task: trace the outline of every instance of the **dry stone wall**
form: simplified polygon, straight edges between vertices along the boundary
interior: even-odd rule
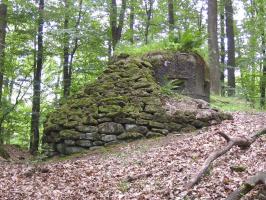
[[[135,58],[128,57],[116,61],[107,68],[95,83],[87,85],[83,90],[69,98],[62,106],[48,116],[44,126],[44,131],[43,142],[49,149],[48,155],[63,154],[72,154],[87,149],[94,149],[99,147],[118,143],[122,141],[128,141],[143,138],[148,138],[168,135],[166,134],[182,131],[194,130],[214,123],[218,123],[222,120],[230,118],[230,116],[220,112],[210,109],[205,101],[199,100],[194,100],[190,98],[162,95],[160,87],[155,80],[153,67],[149,62]],[[184,105],[189,105],[186,109]]]

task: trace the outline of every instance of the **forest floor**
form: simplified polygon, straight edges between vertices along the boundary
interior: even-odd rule
[[[254,113],[234,112],[234,121],[225,121],[221,124],[206,128],[197,132],[179,136],[171,135],[167,137],[138,141],[110,148],[100,152],[90,153],[68,160],[60,160],[49,162],[33,163],[14,163],[0,162],[0,199],[14,200],[19,199],[71,199],[75,200],[82,199],[107,199],[122,200],[134,199],[145,200],[183,199],[189,193],[190,199],[215,200],[224,199],[248,177],[259,171],[266,171],[266,136],[260,137],[248,150],[241,150],[237,147],[232,148],[229,152],[215,161],[208,175],[204,177],[200,183],[187,192],[185,187],[191,176],[195,175],[209,154],[225,145],[226,141],[215,133],[222,131],[230,136],[236,136],[245,137],[253,134],[266,126],[266,113]],[[256,194],[262,188],[258,187],[243,199],[250,200],[255,199]],[[240,165],[244,171],[239,173],[231,170]]]

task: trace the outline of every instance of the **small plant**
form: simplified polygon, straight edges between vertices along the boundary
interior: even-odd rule
[[[184,83],[184,80],[176,79],[168,81],[167,80],[166,84],[161,87],[161,93],[164,94],[169,95],[173,95],[177,92],[175,91],[179,91],[181,90]]]
[[[128,181],[124,180],[120,182],[119,181],[118,186],[117,184],[118,190],[119,190],[123,193],[127,192],[130,188],[130,183]]]

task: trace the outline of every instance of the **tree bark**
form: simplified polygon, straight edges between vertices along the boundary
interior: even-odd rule
[[[220,30],[221,28],[220,36],[220,40],[221,44],[220,49],[220,62],[221,78],[220,77],[221,83],[221,95],[224,96],[225,96],[225,77],[224,73],[225,63],[225,53],[226,55],[225,48],[225,25],[224,8],[224,0],[221,1],[220,18]]]
[[[3,83],[4,67],[5,45],[6,30],[7,22],[7,6],[4,4],[0,4],[0,111],[2,107],[2,101]],[[4,143],[3,142],[2,124],[0,124],[0,144]]]
[[[131,44],[134,44],[134,32],[135,16],[135,0],[131,0],[130,5],[130,15],[129,19],[130,31],[130,36],[129,41],[130,39]]]
[[[5,42],[6,33],[7,19],[7,6],[4,4],[0,4],[0,109],[1,107],[2,99],[3,83],[4,65],[4,60]]]
[[[260,104],[261,108],[264,108],[265,106],[265,101],[266,99],[265,99],[266,78],[266,50],[265,37],[265,33],[263,30],[262,37],[262,49],[263,47],[262,52],[263,59],[262,68],[262,76],[260,82],[261,82],[260,85],[261,85],[260,90]]]
[[[221,156],[228,152],[233,146],[237,146],[241,148],[242,149],[246,149],[250,147],[250,145],[254,143],[261,135],[265,135],[266,133],[266,129],[263,129],[249,138],[248,139],[243,137],[244,138],[231,138],[222,132],[219,132],[217,133],[221,136],[228,142],[226,146],[212,153],[205,161],[202,167],[200,168],[199,173],[196,174],[190,181],[187,187],[188,187],[189,190],[191,188],[198,183],[201,179],[208,171],[208,170],[213,162],[214,161]]]
[[[39,3],[39,15],[38,26],[37,47],[38,45],[37,56],[36,69],[34,70],[33,91],[32,111],[31,126],[30,150],[31,155],[32,154],[36,154],[38,150],[39,142],[39,131],[40,111],[40,105],[41,99],[40,101],[41,95],[41,76],[43,65],[43,30],[44,20],[43,16],[44,6],[44,0],[40,0]]]
[[[168,15],[169,31],[169,35],[171,36],[173,34],[175,22],[174,17],[174,5],[173,0],[168,0]]]
[[[70,54],[69,69],[69,83],[68,81],[69,92],[70,94],[70,89],[72,84],[72,80],[73,64],[74,56],[79,46],[78,41],[79,43],[79,38],[76,36],[74,40],[74,46]],[[75,25],[75,32],[77,36],[78,34],[78,29],[80,25],[82,14],[82,12],[83,0],[80,0],[79,3],[79,11],[78,18]]]
[[[221,94],[220,93],[220,79],[219,60],[219,50],[218,43],[217,24],[217,0],[208,0],[208,42],[209,56],[210,74],[211,92],[212,92],[217,95]]]
[[[122,0],[122,3],[120,12],[118,22],[117,20],[118,14],[117,9],[117,5],[116,0],[111,0],[110,18],[111,35],[112,39],[112,46],[113,52],[115,49],[117,44],[120,40],[122,35],[122,30],[124,25],[124,21],[126,8],[126,0]]]
[[[69,13],[68,15],[69,9],[69,4],[68,0],[64,0],[65,8],[64,28],[65,34],[64,32],[64,36],[63,59],[63,94],[64,98],[67,98],[69,96],[70,92],[70,88],[69,81],[70,83],[69,70],[69,43],[70,37],[68,31],[67,33],[69,26]]]
[[[228,96],[234,96],[235,94],[235,41],[233,13],[233,11],[232,0],[225,0],[225,6],[226,24],[226,28],[227,44],[228,60],[227,64],[228,72],[228,85],[229,89],[228,92]]]
[[[144,0],[145,5],[146,19],[145,31],[144,35],[145,39],[145,44],[148,44],[149,29],[150,29],[152,15],[153,9],[154,0]]]

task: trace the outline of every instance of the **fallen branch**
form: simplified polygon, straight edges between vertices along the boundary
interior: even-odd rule
[[[253,176],[251,177],[245,182],[236,190],[229,195],[226,199],[227,200],[237,200],[241,199],[241,198],[252,190],[255,186],[263,184],[266,185],[266,172],[260,172]]]
[[[197,184],[198,184],[201,179],[208,171],[208,170],[213,162],[214,161],[221,156],[228,152],[232,147],[237,146],[242,149],[246,149],[250,147],[251,144],[255,142],[257,138],[258,138],[262,135],[266,134],[266,128],[258,132],[252,136],[248,139],[243,137],[241,138],[235,137],[237,138],[232,138],[222,132],[218,132],[217,134],[218,134],[224,138],[227,142],[227,145],[223,148],[212,153],[205,161],[203,165],[200,169],[199,173],[194,176],[189,183],[187,187],[189,189],[190,189]]]

